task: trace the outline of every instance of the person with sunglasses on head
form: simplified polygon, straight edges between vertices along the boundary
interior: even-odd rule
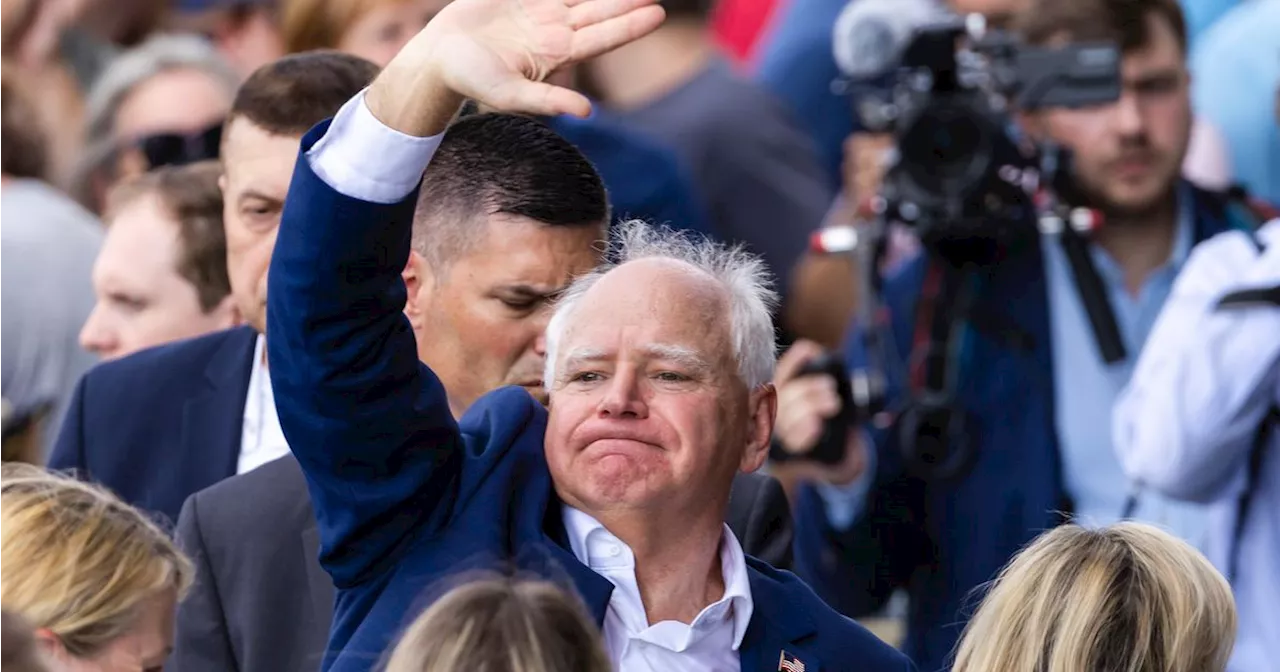
[[[85,146],[82,158],[72,177],[70,191],[83,205],[96,212],[102,212],[110,188],[120,181],[166,165],[178,165],[217,158],[222,128],[240,79],[208,42],[197,37],[182,35],[159,35],[117,58],[91,89],[86,104]]]

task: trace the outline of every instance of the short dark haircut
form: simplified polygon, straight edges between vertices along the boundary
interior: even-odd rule
[[[5,64],[0,70],[0,143],[5,149],[0,155],[0,173],[17,178],[47,179],[49,158],[46,132],[41,119],[27,94],[21,74]]]
[[[300,136],[316,124],[334,115],[342,105],[369,85],[379,72],[378,67],[365,59],[334,51],[317,51],[286,56],[259,68],[239,87],[227,119],[229,123],[236,118],[243,117],[269,133],[287,136]]]
[[[414,248],[426,257],[436,271],[446,268],[475,241],[488,215],[505,214],[528,218],[549,226],[605,226],[609,218],[608,197],[598,172],[579,150],[540,121],[525,116],[497,113],[465,115],[450,126],[424,175],[414,220]]]
[[[231,291],[227,263],[227,249],[223,217],[223,198],[218,182],[221,172],[220,163],[212,160],[180,166],[165,167],[149,172],[115,187],[109,195],[105,221],[109,224],[123,206],[145,196],[154,196],[175,220],[178,228],[180,247],[176,271],[196,289],[200,307],[206,312],[215,308]]]
[[[683,19],[708,20],[718,4],[718,0],[661,0],[660,4],[664,9],[668,18]]]
[[[1187,31],[1185,19],[1178,0],[1032,0],[1017,17],[1014,28],[1028,43],[1042,45],[1062,35],[1073,41],[1116,41],[1125,53],[1147,46],[1150,39],[1147,17],[1151,15],[1169,23],[1184,55],[1187,47]]]

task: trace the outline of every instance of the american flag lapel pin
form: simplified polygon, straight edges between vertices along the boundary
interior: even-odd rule
[[[783,650],[780,655],[779,672],[805,672],[806,667],[803,662],[787,651]]]

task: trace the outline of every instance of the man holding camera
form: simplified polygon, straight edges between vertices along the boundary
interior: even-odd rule
[[[905,650],[923,670],[942,669],[965,623],[965,606],[977,603],[972,591],[991,579],[1019,547],[1072,514],[1085,524],[1103,524],[1131,514],[1161,523],[1198,542],[1203,511],[1150,493],[1127,502],[1129,487],[1109,442],[1111,408],[1183,261],[1196,243],[1233,226],[1224,198],[1196,189],[1179,178],[1191,126],[1184,20],[1176,0],[1036,0],[1017,21],[1024,41],[1036,46],[1053,46],[1097,40],[1117,41],[1122,51],[1120,96],[1115,102],[1075,109],[1047,109],[1021,116],[1023,131],[1071,150],[1078,202],[1100,213],[1106,223],[1089,235],[1086,252],[1117,325],[1123,355],[1103,358],[1068,256],[1054,236],[1009,251],[1004,258],[970,277],[977,286],[962,324],[966,335],[950,358],[954,380],[950,422],[913,425],[922,415],[920,370],[928,359],[919,347],[951,298],[935,291],[939,265],[930,253],[919,256],[884,282],[889,424],[850,431],[843,462],[829,467],[810,460],[778,464],[775,474],[794,484],[798,571],[822,596],[848,616],[877,611],[897,588],[911,596]],[[807,453],[842,405],[831,377],[798,375],[817,349],[802,344],[784,356],[778,367],[779,413],[775,438],[790,454]],[[865,325],[857,325],[845,354],[851,367],[862,368],[869,359],[862,346]],[[930,459],[951,460],[954,473],[940,474]]]

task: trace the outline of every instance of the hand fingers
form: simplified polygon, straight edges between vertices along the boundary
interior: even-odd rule
[[[592,58],[650,33],[660,25],[665,17],[665,12],[661,6],[648,4],[628,11],[624,14],[603,20],[583,27],[575,32],[573,45],[569,57],[569,61],[578,62]],[[618,0],[624,2],[629,0]]]
[[[814,376],[793,381],[779,391],[778,400],[778,417],[797,415],[813,415],[824,419],[834,416],[840,409],[842,403],[837,392],[835,381],[827,376]]]
[[[612,18],[622,16],[636,9],[654,4],[656,0],[582,0],[572,5],[569,11],[569,23],[576,31]]]
[[[493,89],[480,101],[504,111],[554,116],[561,114],[569,114],[580,117],[590,116],[591,108],[589,100],[578,92],[542,82],[534,82],[518,78],[514,78]]]
[[[795,342],[780,358],[776,367],[774,380],[775,384],[780,387],[795,377],[796,372],[807,362],[821,355],[824,351],[823,347],[813,341],[802,339]]]

